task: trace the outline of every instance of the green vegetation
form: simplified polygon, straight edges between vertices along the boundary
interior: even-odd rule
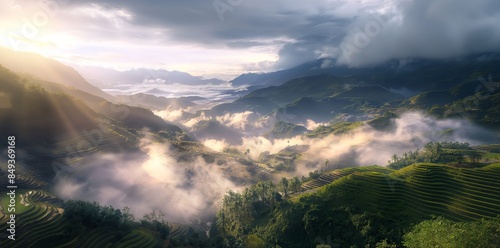
[[[360,127],[364,124],[361,122],[340,122],[338,123],[326,126],[319,126],[311,132],[307,134],[308,137],[313,138],[319,138],[330,134],[339,135],[344,134],[356,129]]]
[[[154,211],[137,222],[128,208],[121,210],[95,202],[71,201],[63,202],[50,193],[53,176],[66,171],[50,167],[53,161],[64,161],[68,171],[84,164],[90,156],[114,153],[121,151],[136,151],[141,139],[170,144],[177,161],[185,161],[200,156],[208,163],[227,165],[232,158],[240,163],[225,170],[230,177],[244,183],[258,181],[248,176],[294,171],[297,160],[306,147],[290,146],[275,154],[261,153],[256,163],[250,159],[250,150],[242,151],[228,148],[219,153],[211,150],[191,138],[178,127],[167,123],[147,109],[107,102],[108,96],[75,76],[70,77],[98,96],[26,75],[19,76],[0,66],[0,133],[4,136],[15,134],[25,145],[27,157],[17,171],[19,190],[17,194],[17,241],[4,241],[7,247],[207,247],[499,247],[500,183],[500,145],[484,145],[473,147],[466,143],[430,142],[423,149],[393,156],[388,167],[370,166],[324,171],[310,171],[308,177],[281,178],[278,182],[260,182],[240,192],[228,191],[222,200],[208,240],[187,226],[166,222],[161,211]],[[461,67],[432,67],[394,75],[383,72],[341,77],[326,74],[294,79],[280,86],[257,90],[234,102],[213,107],[213,113],[253,111],[262,115],[273,115],[279,120],[267,135],[276,138],[285,138],[305,133],[305,128],[288,122],[341,120],[336,123],[316,128],[306,137],[319,138],[330,134],[338,135],[350,132],[366,124],[380,131],[390,129],[401,110],[418,109],[440,118],[466,117],[482,125],[497,128],[500,121],[500,93],[484,91],[477,92],[476,69],[467,67],[464,76],[454,76]],[[193,127],[198,138],[223,138],[241,141],[240,135],[215,121],[203,121]],[[398,82],[397,86],[413,88],[424,92],[406,100],[388,90],[392,85],[386,82]],[[8,199],[2,194],[0,202],[3,208],[0,217],[0,229],[6,230],[8,218],[5,214]],[[100,140],[94,143],[84,133],[90,131]],[[0,176],[6,178],[5,165],[0,165]],[[441,132],[443,136],[454,134],[452,129]],[[363,114],[361,118],[350,118],[352,114]],[[374,118],[367,121],[358,121],[367,116]],[[486,71],[495,69],[489,65],[484,67]],[[322,169],[328,169],[328,159]],[[0,182],[0,186],[5,189],[5,182]]]
[[[395,119],[399,116],[391,112],[387,112],[380,116],[379,116],[367,122],[367,124],[374,128],[374,129],[381,130],[386,130],[390,129],[394,126],[393,123],[394,119]]]
[[[164,214],[160,211],[154,210],[149,214],[145,215],[138,223],[128,208],[121,210],[108,206],[101,206],[96,202],[89,202],[68,200],[60,207],[49,202],[55,197],[46,192],[33,190],[22,194],[30,208],[23,212],[16,213],[16,241],[2,240],[7,247],[113,247],[162,247],[164,243],[177,244],[171,247],[191,245],[197,247],[206,245],[206,240],[199,239],[198,235],[184,226],[166,223],[163,218]],[[0,224],[1,229],[7,229],[7,217],[1,217]]]
[[[279,139],[290,138],[295,137],[293,136],[301,135],[308,131],[305,127],[296,125],[295,124],[287,123],[283,121],[279,121],[274,124],[274,125],[270,132],[268,132],[265,136],[267,137]]]
[[[379,167],[354,171],[350,169],[352,173],[328,172],[332,174],[346,174],[336,178],[329,184],[315,192],[311,192],[288,199],[278,194],[278,188],[269,183],[261,183],[241,193],[229,192],[224,199],[221,210],[218,215],[219,234],[225,239],[219,243],[231,247],[249,240],[263,240],[268,248],[275,245],[283,247],[314,247],[321,244],[344,247],[348,246],[363,247],[383,247],[400,246],[407,242],[417,242],[421,234],[410,234],[415,224],[428,220],[433,216],[442,216],[447,220],[460,222],[494,218],[500,214],[500,201],[497,196],[500,185],[500,166],[489,166],[481,168],[459,168],[435,164],[421,163],[388,173],[381,173]],[[473,232],[467,237],[475,241]],[[492,220],[492,227],[499,220]],[[494,232],[483,235],[498,235]],[[413,233],[419,233],[418,228]]]
[[[15,209],[16,209],[15,214],[21,214],[27,211],[32,207],[25,203],[26,204],[22,204],[25,202],[22,199],[26,192],[25,190],[17,190],[16,193],[16,204],[17,202]],[[0,200],[0,209],[4,208],[4,212],[7,212],[8,207],[10,199],[10,197],[6,197],[2,196],[2,197]]]
[[[450,142],[431,142],[426,144],[423,150],[410,151],[405,153],[401,156],[394,154],[389,161],[388,167],[394,169],[400,169],[412,164],[425,162],[428,163],[449,163],[458,166],[477,166],[484,153],[479,150],[474,150],[468,143]]]
[[[300,156],[302,152],[307,150],[306,146],[297,145],[293,146],[290,146],[286,148],[275,154],[271,154],[267,151],[261,153],[258,157],[257,161],[264,164],[269,168],[275,171],[286,171],[293,172],[295,169],[295,162]]]
[[[409,248],[432,247],[455,248],[484,247],[500,247],[500,217],[488,220],[482,219],[478,221],[468,222],[456,222],[440,217],[436,218],[436,219],[424,221],[415,226],[410,232],[404,235],[404,245]]]
[[[58,84],[47,82],[28,75],[19,76],[0,66],[0,132],[2,136],[15,135],[20,145],[22,152],[16,165],[16,212],[16,240],[1,239],[1,247],[165,247],[205,246],[206,239],[187,226],[164,222],[161,212],[153,212],[137,222],[130,215],[130,210],[121,210],[93,203],[78,201],[69,201],[65,203],[52,194],[54,176],[66,176],[87,163],[92,157],[123,152],[136,151],[140,140],[169,144],[175,151],[174,159],[188,161],[199,156],[212,163],[222,164],[233,158],[213,151],[189,137],[178,127],[167,123],[147,109],[113,104],[101,98]],[[3,192],[0,196],[0,229],[7,230],[7,205],[8,199]],[[7,178],[7,164],[1,163],[0,168],[0,177]],[[2,179],[0,186],[5,189],[8,181]],[[236,168],[232,174],[240,173]]]

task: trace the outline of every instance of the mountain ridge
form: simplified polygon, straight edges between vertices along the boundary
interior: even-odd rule
[[[75,69],[56,60],[47,58],[35,53],[16,51],[1,47],[0,48],[0,65],[13,71],[22,73],[31,74],[39,78],[49,81],[54,82],[78,89],[103,98],[109,101],[113,101],[114,100],[112,96],[106,93],[99,88],[87,82]]]

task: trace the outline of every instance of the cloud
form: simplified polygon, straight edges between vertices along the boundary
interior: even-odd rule
[[[155,115],[156,115],[160,117],[166,121],[175,123],[176,122],[182,118],[186,112],[190,112],[192,108],[190,107],[189,107],[185,109],[172,109],[170,107],[165,110],[157,111],[153,111]]]
[[[200,85],[193,85],[175,84],[171,85],[162,83],[155,81],[156,82],[144,83],[139,83],[131,84],[133,83],[116,84],[107,86],[103,86],[105,92],[114,95],[132,95],[140,93],[144,93],[169,98],[196,96],[201,96],[212,101],[235,98],[230,94],[232,93],[241,90],[241,87],[234,87],[228,84]]]
[[[264,117],[260,115],[250,111],[244,111],[246,112],[234,113],[227,113],[221,116],[216,116],[215,119],[225,126],[236,129],[245,133],[251,133],[256,134],[254,133],[262,132],[266,125],[264,124],[269,124],[270,116]]]
[[[288,147],[299,146],[307,147],[306,151],[302,153],[300,159],[296,161],[297,175],[305,175],[310,171],[323,165],[328,160],[330,165],[336,168],[371,165],[386,165],[392,154],[401,154],[410,150],[420,149],[430,141],[451,141],[468,142],[472,144],[479,144],[485,142],[494,142],[495,133],[481,128],[466,120],[450,119],[439,120],[426,116],[419,112],[408,112],[395,119],[391,129],[387,131],[377,130],[366,124],[362,127],[344,135],[330,135],[320,138],[309,138],[302,136],[298,136],[288,139],[276,139],[270,140],[262,136],[244,137],[242,145],[236,147],[243,151],[250,150],[249,156],[253,159],[258,159],[259,155],[264,152],[275,154]],[[217,144],[218,149],[229,144],[211,139],[210,144]]]
[[[450,58],[477,53],[500,51],[500,5],[499,1],[483,0],[472,2],[464,0],[455,1],[443,0],[423,0],[421,1],[401,1],[398,5],[384,13],[379,13],[369,16],[362,16],[356,19],[351,25],[351,30],[344,38],[339,47],[353,45],[359,49],[359,53],[355,53],[348,59],[341,54],[338,62],[356,66],[379,63],[392,59],[419,58]],[[373,33],[372,37],[368,35],[366,47],[356,45],[356,39],[360,39],[368,26],[380,15],[388,20],[380,25],[380,31]]]
[[[184,109],[172,110],[168,109],[161,111],[154,111],[154,113],[169,122],[172,122],[191,131],[195,134],[200,131],[204,132],[212,132],[215,130],[195,130],[195,127],[201,122],[214,121],[224,127],[227,127],[226,131],[238,135],[237,141],[241,135],[249,137],[263,134],[268,131],[269,127],[276,121],[276,118],[271,116],[262,116],[251,111],[248,111],[236,113],[228,113],[217,116],[203,111],[192,115],[193,109],[191,108]],[[235,140],[225,140],[224,143],[234,141]],[[223,134],[231,136],[228,132]],[[222,149],[216,149],[217,152]]]
[[[327,123],[315,122],[314,120],[308,119],[305,125],[302,126],[304,126],[309,130],[313,130],[320,126],[325,126],[329,124]]]
[[[201,114],[195,117],[191,118],[190,118],[187,120],[183,120],[178,123],[182,124],[184,126],[191,128],[195,126],[197,124],[202,121],[207,121],[212,120],[212,117],[206,116],[204,112],[201,113]]]
[[[138,218],[154,209],[164,210],[167,220],[186,223],[193,217],[207,217],[213,214],[217,206],[217,202],[227,189],[237,190],[249,184],[252,177],[246,167],[232,160],[206,162],[202,157],[194,157],[190,161],[180,162],[175,148],[167,144],[149,143],[145,140],[141,143],[140,151],[92,156],[85,164],[76,168],[70,178],[62,177],[57,179],[55,190],[58,196],[64,199],[79,199],[98,202],[120,208],[130,206]],[[223,140],[209,139],[202,141],[205,146],[219,152],[228,147],[236,148],[242,151],[249,151],[248,156],[256,161],[263,152],[275,154],[288,147],[300,146],[306,149],[294,163],[296,170],[287,176],[306,175],[311,171],[319,168],[329,161],[330,168],[338,168],[378,164],[384,166],[393,154],[401,154],[410,150],[420,149],[427,143],[433,141],[451,141],[468,142],[473,145],[494,141],[496,134],[477,126],[466,120],[456,119],[445,119],[439,120],[426,116],[419,112],[408,112],[395,119],[390,130],[381,131],[366,125],[347,134],[338,136],[332,135],[319,138],[310,138],[303,136],[298,136],[288,139],[268,139],[259,135],[243,137],[242,145],[232,145]],[[238,120],[238,126],[247,119],[244,112],[236,117],[225,117],[226,125],[233,125],[232,120]]]
[[[224,148],[226,148],[230,146],[231,145],[224,140],[210,139],[206,139],[202,141],[204,145],[205,146],[217,152],[222,152]]]
[[[187,224],[192,217],[203,218],[215,213],[218,201],[227,189],[238,190],[243,180],[235,183],[234,178],[248,178],[247,172],[240,165],[230,161],[224,164],[207,163],[200,157],[188,162],[179,162],[176,158],[178,154],[171,150],[168,144],[148,143],[142,143],[141,152],[99,155],[90,158],[89,162],[77,168],[71,176],[59,178],[55,187],[57,195],[64,199],[78,199],[90,201],[97,201],[102,205],[111,205],[116,208],[130,207],[135,215],[140,218],[154,209],[162,210],[166,215],[166,220]],[[233,179],[228,178],[232,175]]]
[[[322,0],[308,2],[295,0],[255,1],[243,1],[224,13],[221,21],[212,1],[195,0],[191,1],[137,1],[129,0],[119,1],[105,0],[93,3],[81,0],[73,0],[60,5],[60,11],[49,19],[49,24],[40,27],[36,38],[30,45],[43,54],[67,61],[127,68],[138,67],[174,69],[199,74],[210,75],[219,74],[227,78],[241,73],[248,69],[255,70],[285,69],[319,58],[330,57],[342,64],[361,66],[383,62],[390,59],[423,58],[449,58],[475,53],[500,51],[500,2],[493,0],[468,1],[464,0],[372,0],[368,1]],[[23,27],[23,16],[30,20],[42,9],[35,0],[29,0],[19,4],[21,9],[11,8],[10,3],[2,3],[0,25],[6,34],[20,34]],[[378,16],[388,17],[390,21],[379,26],[374,26]],[[0,42],[9,44],[8,38]],[[52,45],[43,47],[37,43]]]

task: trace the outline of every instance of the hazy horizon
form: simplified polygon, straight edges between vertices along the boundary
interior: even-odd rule
[[[299,1],[234,1],[227,3],[217,0],[180,2],[164,1],[154,4],[155,8],[147,7],[148,1],[102,1],[95,3],[77,0],[59,1],[21,1],[12,0],[0,2],[0,45],[18,50],[35,52],[66,63],[122,69],[143,68],[185,71],[197,76],[216,77],[227,80],[246,72],[266,72],[290,68],[320,58],[335,58],[338,64],[357,66],[381,63],[390,59],[425,58],[448,58],[476,53],[500,51],[499,3],[492,0],[470,1],[400,1],[380,0],[364,1],[324,0],[304,3]]]

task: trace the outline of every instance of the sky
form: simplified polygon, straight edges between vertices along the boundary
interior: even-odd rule
[[[72,64],[98,66],[118,69],[147,68],[185,71],[197,76],[215,77],[229,79],[244,72],[263,72],[289,68],[319,58],[333,58],[334,63],[326,65],[345,64],[355,67],[380,63],[390,59],[425,58],[447,58],[476,53],[500,51],[500,0],[400,0],[320,0],[310,1],[288,0],[185,0],[181,1],[165,0],[108,0],[94,1],[72,0],[6,0],[0,2],[0,45],[19,50],[31,51]]]

